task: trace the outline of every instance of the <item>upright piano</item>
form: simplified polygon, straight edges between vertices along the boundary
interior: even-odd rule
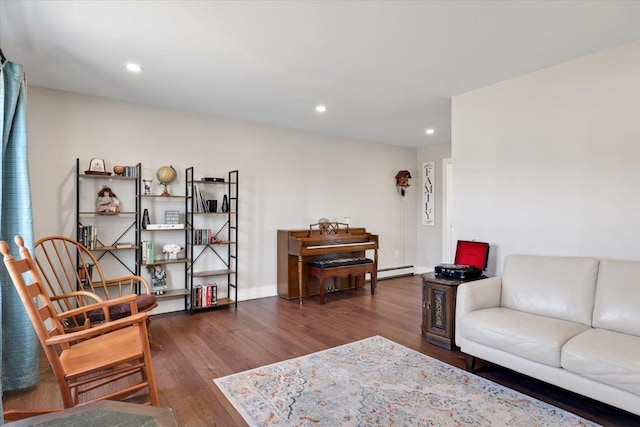
[[[306,289],[307,275],[307,263],[315,260],[364,257],[368,250],[374,250],[374,260],[377,266],[378,235],[367,232],[365,228],[353,228],[348,227],[335,230],[332,234],[326,234],[319,230],[278,230],[278,293],[280,297],[287,299],[295,299],[300,298],[300,289]],[[347,279],[336,279],[335,290],[348,289],[350,285]],[[309,293],[313,295],[319,293],[318,283],[314,289],[313,283],[309,288]]]

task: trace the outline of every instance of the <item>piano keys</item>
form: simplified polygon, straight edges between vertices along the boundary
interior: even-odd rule
[[[301,298],[300,289],[306,289],[307,278],[307,263],[320,259],[354,258],[366,256],[366,251],[374,250],[374,261],[377,266],[378,235],[367,232],[365,228],[343,228],[338,230],[333,234],[323,234],[317,230],[278,230],[278,263],[277,267],[278,285],[278,296],[287,299],[296,299]],[[334,279],[336,290],[348,289],[350,285],[348,279]],[[319,293],[319,284],[310,283],[309,290],[310,294],[315,295]]]

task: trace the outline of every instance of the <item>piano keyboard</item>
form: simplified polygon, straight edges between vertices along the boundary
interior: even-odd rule
[[[374,242],[370,241],[368,242],[364,242],[350,243],[340,244],[318,245],[313,245],[307,246],[307,249],[317,249],[332,248],[341,247],[354,246],[358,246],[371,245],[376,243]]]

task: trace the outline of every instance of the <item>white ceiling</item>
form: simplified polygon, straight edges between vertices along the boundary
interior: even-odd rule
[[[450,97],[640,38],[640,1],[282,1],[18,1],[0,0],[0,45],[7,59],[23,65],[30,85],[209,114],[375,142],[415,147],[450,142]],[[132,60],[144,66],[143,74],[133,75],[124,70],[124,64]],[[329,109],[323,116],[315,113],[314,106],[322,102]],[[423,131],[430,126],[437,132],[428,138]]]

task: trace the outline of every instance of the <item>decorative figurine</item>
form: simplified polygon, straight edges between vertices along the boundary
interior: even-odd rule
[[[226,213],[229,212],[230,207],[229,205],[229,201],[227,195],[225,195],[223,196],[222,207],[222,212]]]
[[[166,272],[163,270],[161,265],[154,265],[151,275],[151,279],[153,288],[155,295],[160,295],[164,294],[165,290],[167,289],[166,276]]]
[[[108,187],[104,187],[98,194],[96,203],[97,207],[97,213],[107,215],[114,215],[120,212],[120,203],[114,192]]]
[[[144,195],[151,195],[151,186],[152,180],[143,180],[144,186]]]

